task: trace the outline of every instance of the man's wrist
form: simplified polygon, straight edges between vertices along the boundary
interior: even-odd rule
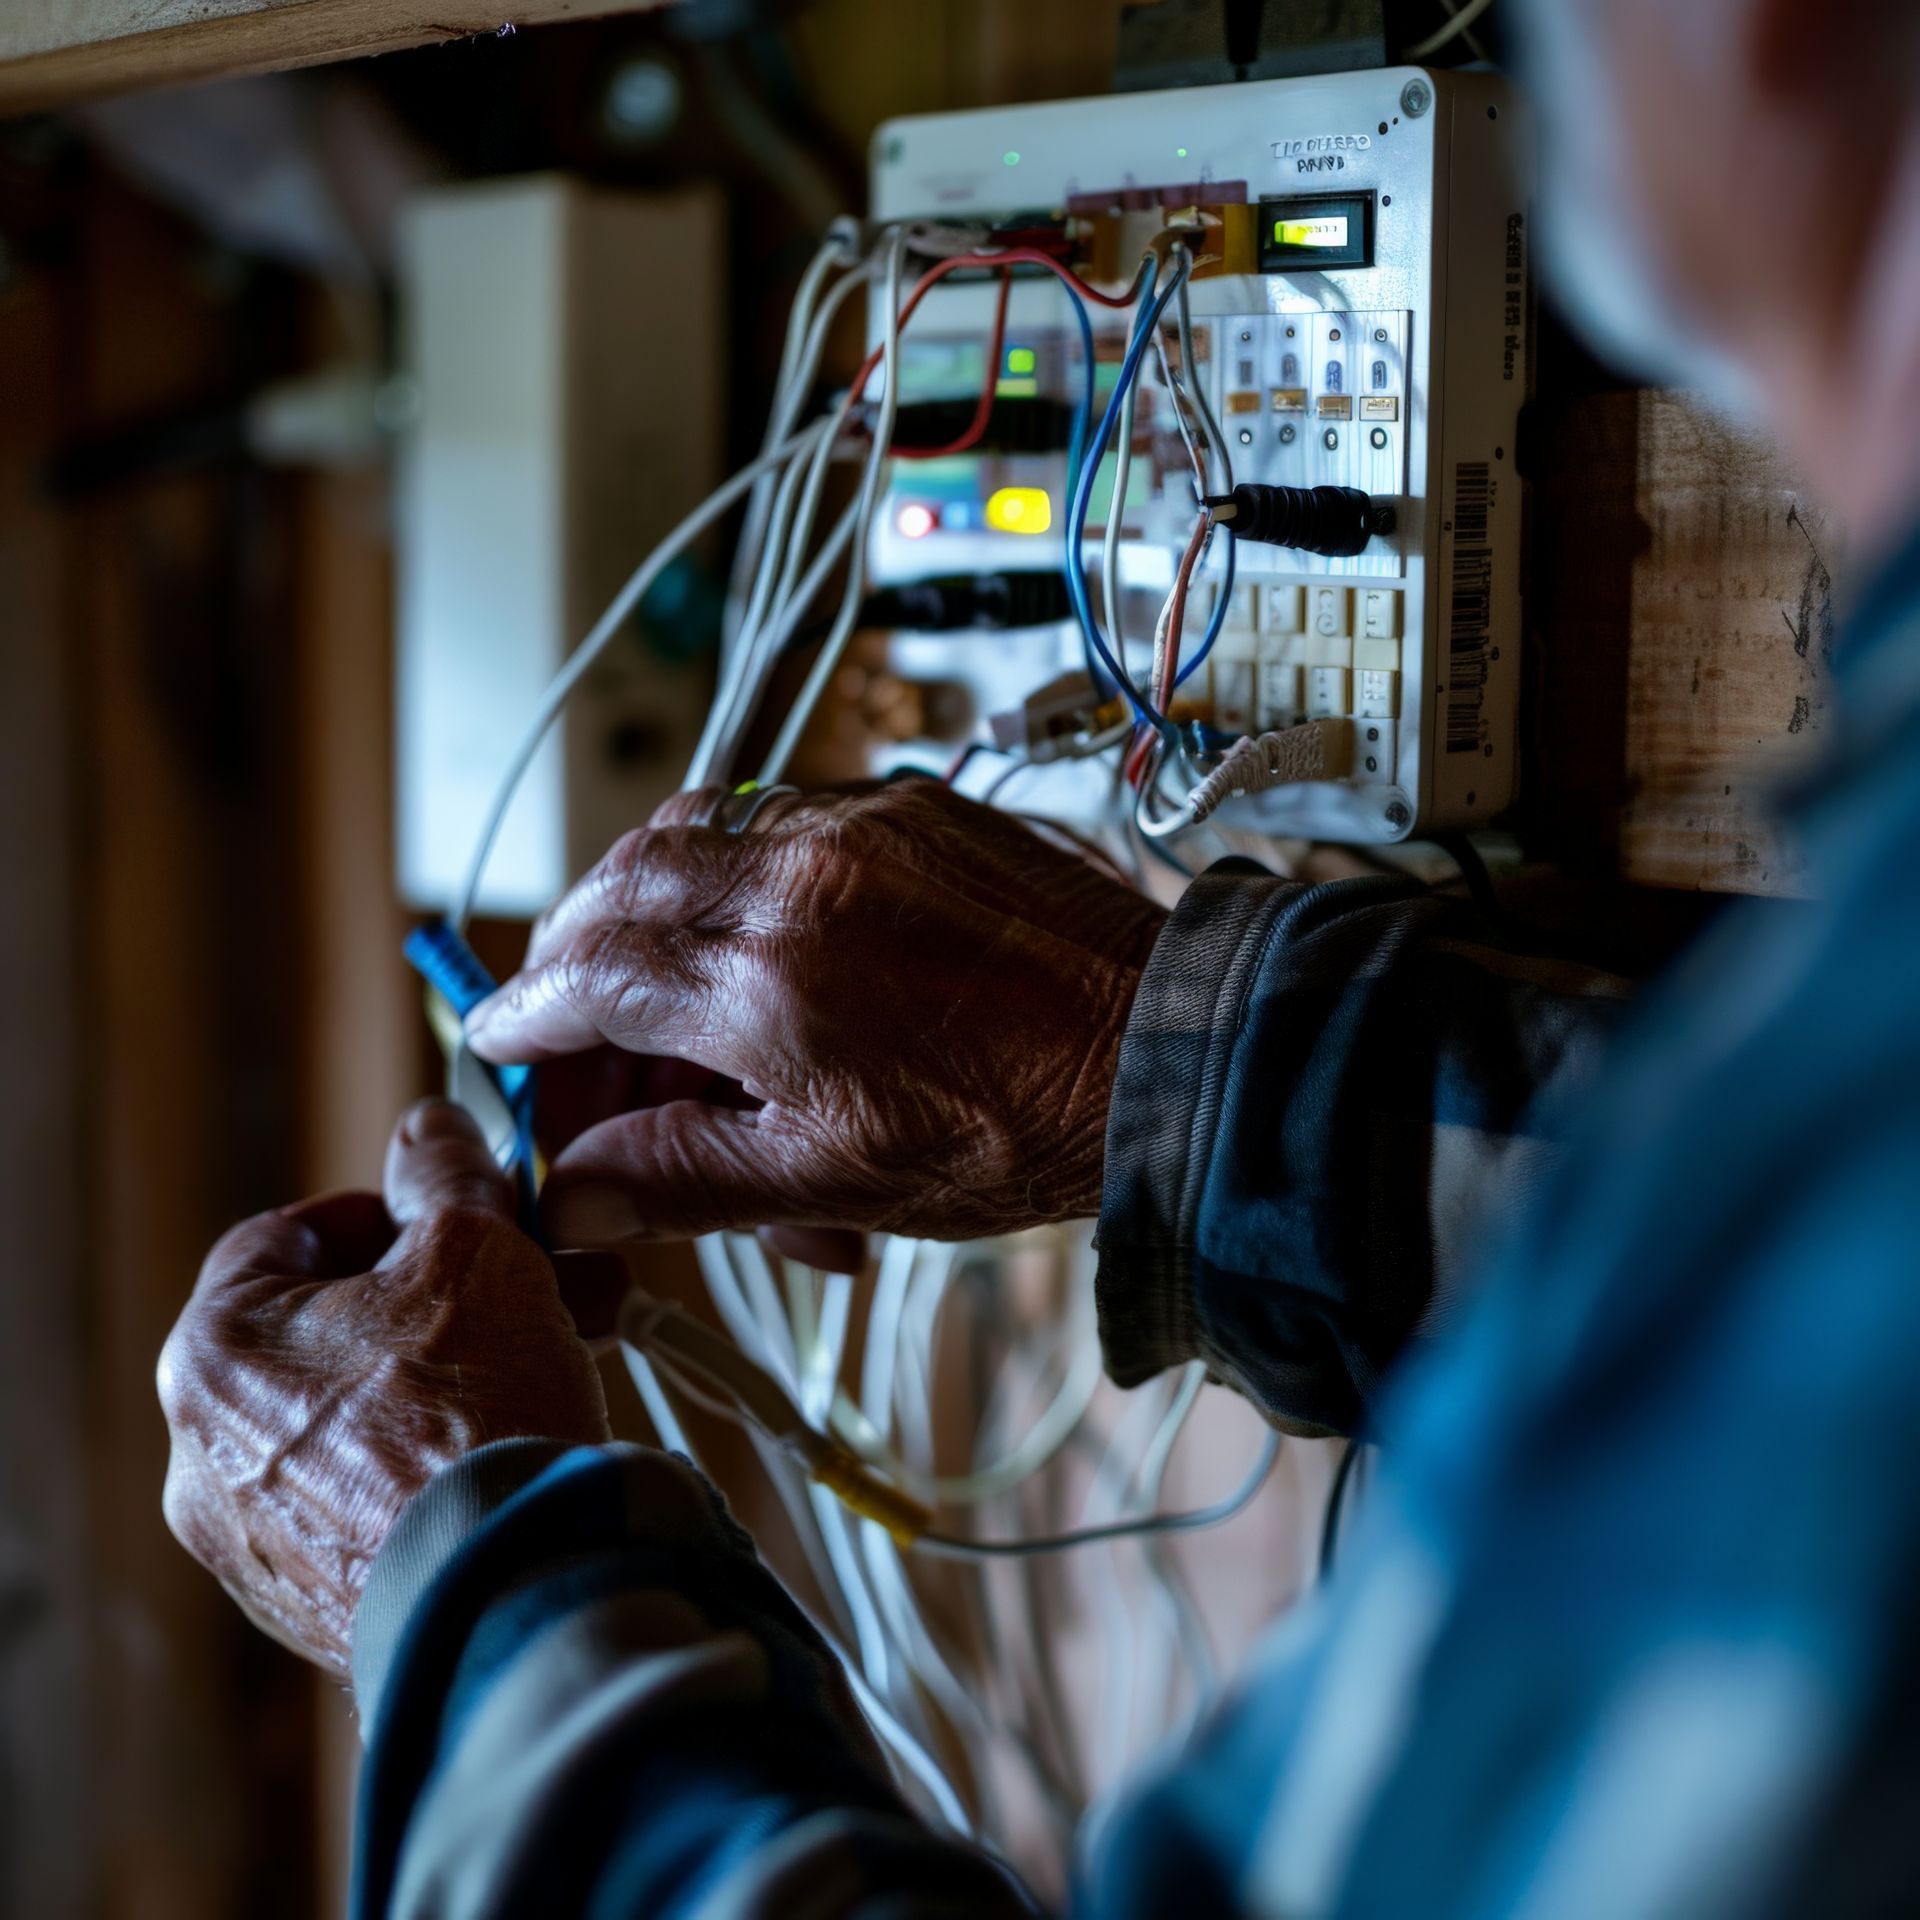
[[[1213,1140],[1241,1007],[1277,913],[1302,889],[1245,859],[1220,862],[1193,883],[1161,929],[1128,1012],[1121,1038],[1104,1139],[1104,1177],[1098,1204],[1097,1308],[1108,1371],[1121,1386],[1133,1386],[1172,1366],[1206,1356],[1191,1281],[1201,1186],[1213,1158]]]
[[[494,1513],[580,1444],[574,1441],[520,1437],[493,1442],[461,1457],[433,1476],[408,1502],[373,1560],[352,1624],[352,1682],[365,1724],[371,1722],[403,1632],[422,1595],[430,1589],[468,1541]]]

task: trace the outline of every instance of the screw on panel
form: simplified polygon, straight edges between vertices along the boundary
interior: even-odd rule
[[[1400,97],[1403,112],[1410,118],[1418,118],[1426,113],[1432,104],[1433,97],[1431,88],[1425,80],[1416,78],[1407,83]]]
[[[1411,824],[1411,811],[1404,802],[1396,800],[1389,803],[1384,810],[1384,816],[1388,825],[1396,831],[1402,831]]]

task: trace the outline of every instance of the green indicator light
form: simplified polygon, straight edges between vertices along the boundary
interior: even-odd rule
[[[1018,151],[1009,150],[1003,154],[1003,164],[1008,167],[1017,166],[1020,162],[1021,156]]]
[[[1189,149],[1183,145],[1175,149],[1175,157],[1183,159],[1188,157]]]
[[[1005,370],[1009,375],[1032,375],[1037,370],[1037,353],[1032,347],[1014,347],[1007,350]]]

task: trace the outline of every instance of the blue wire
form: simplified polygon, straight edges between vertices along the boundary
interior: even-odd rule
[[[1060,280],[1060,284],[1069,296],[1081,334],[1084,368],[1083,388],[1070,428],[1067,483],[1069,499],[1077,485],[1096,394],[1095,350],[1091,320],[1085,299],[1070,281]]]
[[[1097,391],[1096,361],[1092,324],[1087,303],[1077,288],[1064,278],[1059,283],[1068,296],[1080,331],[1084,373],[1082,390],[1073,415],[1067,454],[1067,499],[1069,503],[1076,493]],[[1082,623],[1081,636],[1085,663],[1093,686],[1104,697],[1110,687]],[[1068,585],[1070,604],[1078,608],[1073,586],[1075,571],[1073,545],[1063,537],[1062,562]]]
[[[1127,391],[1137,376],[1146,344],[1180,283],[1172,282],[1139,317],[1118,377],[1092,445],[1092,456],[1083,461],[1068,516],[1066,585],[1085,640],[1142,723],[1149,724],[1164,735],[1173,735],[1173,724],[1144,700],[1110,649],[1093,615],[1084,575],[1085,522],[1090,510],[1092,482],[1113,431],[1115,419]]]
[[[1235,538],[1231,527],[1221,522],[1220,529],[1226,540],[1226,549],[1224,574],[1201,645],[1190,661],[1183,666],[1175,681],[1176,690],[1204,663],[1222,630],[1234,589],[1236,573],[1236,553]]]

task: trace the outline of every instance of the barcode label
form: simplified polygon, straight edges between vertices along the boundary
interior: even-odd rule
[[[1460,463],[1455,470],[1452,527],[1453,545],[1447,681],[1446,748],[1448,753],[1477,753],[1484,744],[1483,710],[1489,669],[1492,554],[1487,542],[1491,487],[1489,463]]]

